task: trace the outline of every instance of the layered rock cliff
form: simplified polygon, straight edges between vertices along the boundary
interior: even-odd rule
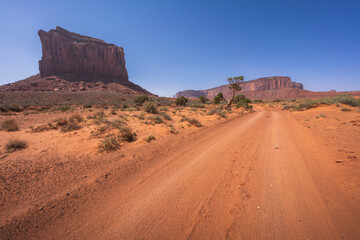
[[[303,89],[303,85],[300,83],[292,82],[290,77],[278,76],[273,77],[269,77],[261,78],[241,83],[242,90],[239,93],[245,94],[246,93],[258,91],[269,91],[282,89],[289,88],[299,89]],[[197,98],[201,95],[211,99],[215,96],[220,92],[222,92],[225,98],[230,98],[232,94],[231,90],[229,89],[228,85],[223,85],[218,87],[210,89],[204,90],[187,90],[181,91],[176,93],[176,97],[184,96],[190,98]]]
[[[65,75],[71,80],[91,82],[96,81],[101,81],[105,83],[112,82],[118,82],[120,83],[128,81],[128,74],[125,65],[124,49],[113,44],[108,44],[101,40],[70,32],[60,27],[47,32],[41,30],[38,32],[42,45],[42,51],[43,55],[39,63],[40,76],[45,77],[55,75]]]
[[[128,80],[128,74],[125,65],[124,49],[113,44],[108,44],[101,40],[70,32],[60,27],[57,27],[47,32],[41,30],[38,32],[42,46],[42,57],[39,63],[40,74],[35,75],[23,80],[0,86],[0,92],[13,91],[63,91],[112,90],[128,94],[135,94],[139,93],[152,94],[144,89]]]

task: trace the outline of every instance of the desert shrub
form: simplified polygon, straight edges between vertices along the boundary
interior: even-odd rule
[[[203,96],[199,96],[199,98],[200,102],[204,104],[208,101],[209,101],[209,99]]]
[[[21,112],[22,110],[22,109],[19,105],[11,104],[13,105],[9,105],[8,104],[7,109],[14,112]]]
[[[113,115],[117,115],[117,111],[114,109],[112,109],[111,114]]]
[[[197,127],[201,127],[202,125],[197,119],[193,118],[193,119],[185,117],[184,117],[179,121],[182,122],[187,121],[188,123]]]
[[[69,119],[70,122],[75,122],[79,123],[83,121],[83,117],[79,114],[73,114]]]
[[[32,128],[32,132],[42,132],[52,130],[56,130],[57,128],[57,126],[52,123],[47,123],[49,124],[41,125],[40,125],[34,128]]]
[[[164,112],[159,115],[166,120],[172,120],[171,116],[168,114]]]
[[[147,101],[149,101],[149,97],[146,95],[139,95],[141,96],[137,96],[134,100],[134,103],[140,106],[142,105]]]
[[[317,107],[321,104],[318,103],[320,102],[309,100],[308,101],[301,103],[297,106],[293,107],[294,111],[302,111]]]
[[[219,104],[222,100],[226,100],[225,99],[223,96],[222,92],[219,92],[214,98],[214,102],[215,104]]]
[[[117,137],[113,136],[110,136],[102,140],[100,140],[100,142],[98,146],[100,152],[107,151],[105,152],[114,151],[120,148],[120,143]]]
[[[0,112],[8,112],[9,110],[6,106],[2,105],[0,105]]]
[[[341,108],[341,111],[346,112],[347,111],[351,111],[351,109],[345,108]]]
[[[191,105],[191,107],[196,108],[205,108],[205,105],[203,105],[205,104],[195,103]]]
[[[141,115],[133,115],[133,116],[138,118],[140,120],[144,120],[145,118],[145,117],[144,113],[139,114]]]
[[[5,147],[7,151],[12,152],[16,150],[19,150],[27,148],[27,142],[22,140],[14,139],[13,140],[9,140]]]
[[[56,126],[63,126],[67,124],[68,122],[66,118],[58,118],[60,119],[55,119],[54,121],[56,124]]]
[[[351,95],[347,94],[342,94],[332,98],[325,98],[317,100],[308,100],[304,102],[299,103],[299,105],[290,107],[286,109],[292,109],[295,111],[302,111],[317,107],[323,104],[327,105],[334,104],[337,106],[340,106],[339,103],[355,107],[360,105],[360,99],[353,98]]]
[[[143,110],[146,112],[150,113],[155,114],[159,113],[157,105],[153,102],[148,101],[144,103],[143,106]]]
[[[69,122],[61,128],[61,131],[64,132],[68,132],[77,130],[81,129],[81,126],[76,122]]]
[[[283,110],[289,110],[294,109],[295,106],[288,105],[284,105],[282,109]]]
[[[321,115],[316,116],[317,119],[323,117],[321,118],[326,118],[327,116],[323,114],[319,114]]]
[[[158,108],[160,109],[158,110],[163,111],[168,111],[168,108],[163,106],[162,106]]]
[[[164,122],[161,116],[157,115],[155,116],[150,116],[149,119],[154,122],[154,123],[159,124]]]
[[[245,109],[246,110],[252,110],[253,108],[253,106],[249,104],[249,103],[246,99],[244,100],[239,101],[236,105],[236,108],[240,108],[241,107]]]
[[[123,121],[118,119],[116,119],[110,123],[113,128],[119,129],[123,126],[127,124]]]
[[[83,108],[85,109],[92,108],[92,105],[84,105]]]
[[[151,142],[151,141],[156,139],[153,135],[149,135],[149,136],[145,138],[145,141],[150,142]]]
[[[93,131],[91,131],[91,135],[93,136],[97,136],[101,135],[105,133],[110,129],[109,126],[101,126],[97,128]]]
[[[176,98],[175,104],[178,106],[186,106],[187,102],[188,102],[188,98],[185,98],[184,96],[180,96],[182,97]]]
[[[93,114],[93,118],[99,120],[103,120],[105,118],[105,114],[104,111],[99,111],[101,112],[97,112]]]
[[[226,118],[226,113],[221,106],[219,107],[218,107],[207,112],[206,115],[211,115],[216,114],[224,118]]]
[[[273,102],[283,102],[285,100],[279,99],[274,99]]]
[[[15,119],[8,119],[1,122],[1,128],[2,130],[11,131],[18,131],[19,129],[18,123],[17,123]]]
[[[136,134],[132,132],[132,130],[128,127],[123,127],[120,129],[121,137],[122,139],[129,142],[135,141],[136,137]]]
[[[245,98],[245,95],[240,94],[235,96],[233,101],[234,103],[235,104],[236,104],[240,101],[245,100],[246,96]]]
[[[63,106],[59,106],[54,108],[55,111],[65,112],[70,110],[71,108],[71,106],[65,105]]]
[[[256,99],[255,98],[254,103],[263,103],[263,100],[261,99]]]

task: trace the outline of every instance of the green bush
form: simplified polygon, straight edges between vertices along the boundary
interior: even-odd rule
[[[153,102],[148,101],[144,103],[143,106],[143,110],[146,112],[154,114],[158,114],[159,112],[157,105]]]
[[[248,99],[243,100],[239,101],[236,105],[236,108],[240,108],[241,107],[247,110],[252,110],[253,108],[253,106],[249,104],[250,103],[246,100]]]
[[[199,96],[199,98],[200,102],[204,104],[208,101],[209,101],[209,99],[203,96]]]
[[[154,123],[159,124],[164,122],[161,116],[157,115],[155,116],[150,116],[149,119],[154,122]]]
[[[171,116],[168,114],[164,112],[159,115],[166,120],[172,120]]]
[[[175,102],[177,106],[186,106],[187,102],[188,102],[188,98],[185,98],[184,96],[180,96],[182,97],[177,98]]]
[[[158,110],[163,111],[168,111],[168,108],[163,106],[162,106],[158,108],[160,109]]]
[[[15,119],[8,119],[3,121],[2,121],[1,125],[1,129],[3,130],[10,131],[18,131],[19,129],[18,123],[17,123]]]
[[[351,111],[351,109],[345,108],[341,108],[341,111],[347,112],[345,111]]]
[[[141,96],[137,96],[134,100],[134,103],[140,106],[142,105],[147,101],[149,101],[149,97],[146,95],[139,95]]]
[[[245,95],[239,94],[240,95],[236,95],[234,98],[233,103],[236,104],[240,101],[245,100],[246,99]]]
[[[5,147],[7,151],[12,152],[16,150],[19,150],[27,148],[27,142],[22,140],[14,139],[16,140],[9,140]]]
[[[191,107],[196,108],[205,108],[205,105],[203,105],[205,104],[195,103],[191,105]]]
[[[215,104],[219,104],[222,100],[226,100],[225,99],[223,96],[222,92],[219,92],[214,98],[214,102]]]

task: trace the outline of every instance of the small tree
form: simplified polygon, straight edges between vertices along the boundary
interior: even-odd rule
[[[225,98],[223,96],[222,92],[219,92],[214,98],[214,103],[216,104],[220,103],[221,100],[225,100]]]
[[[144,94],[145,95],[141,95],[137,96],[134,100],[134,103],[140,106],[147,101],[149,101],[149,97],[148,96]]]
[[[188,100],[189,99],[184,97],[184,96],[180,96],[182,97],[177,98],[175,102],[177,104],[175,105],[181,106],[185,106],[187,104]]]
[[[239,76],[239,77],[228,78],[229,86],[230,90],[232,90],[232,96],[227,106],[227,107],[231,106],[232,103],[234,99],[235,94],[237,91],[241,91],[242,87],[241,89],[240,83],[244,81],[244,77],[243,76]]]
[[[209,102],[209,99],[203,96],[199,96],[199,98],[200,102],[205,104],[208,100]]]

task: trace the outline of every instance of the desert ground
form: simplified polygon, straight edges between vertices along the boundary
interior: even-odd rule
[[[28,107],[19,111],[6,111],[0,115],[0,123],[13,118],[20,128],[16,131],[0,130],[0,239],[360,239],[360,109],[346,104],[321,104],[298,111],[290,107],[299,103],[278,101],[252,103],[253,110],[238,108],[225,109],[223,105],[203,104],[194,101],[185,106],[177,106],[172,102],[157,105],[157,113],[145,112],[142,106],[122,104],[122,106],[108,105],[97,106],[73,105],[69,107]],[[24,149],[8,148],[9,140],[19,140],[27,142]]]

